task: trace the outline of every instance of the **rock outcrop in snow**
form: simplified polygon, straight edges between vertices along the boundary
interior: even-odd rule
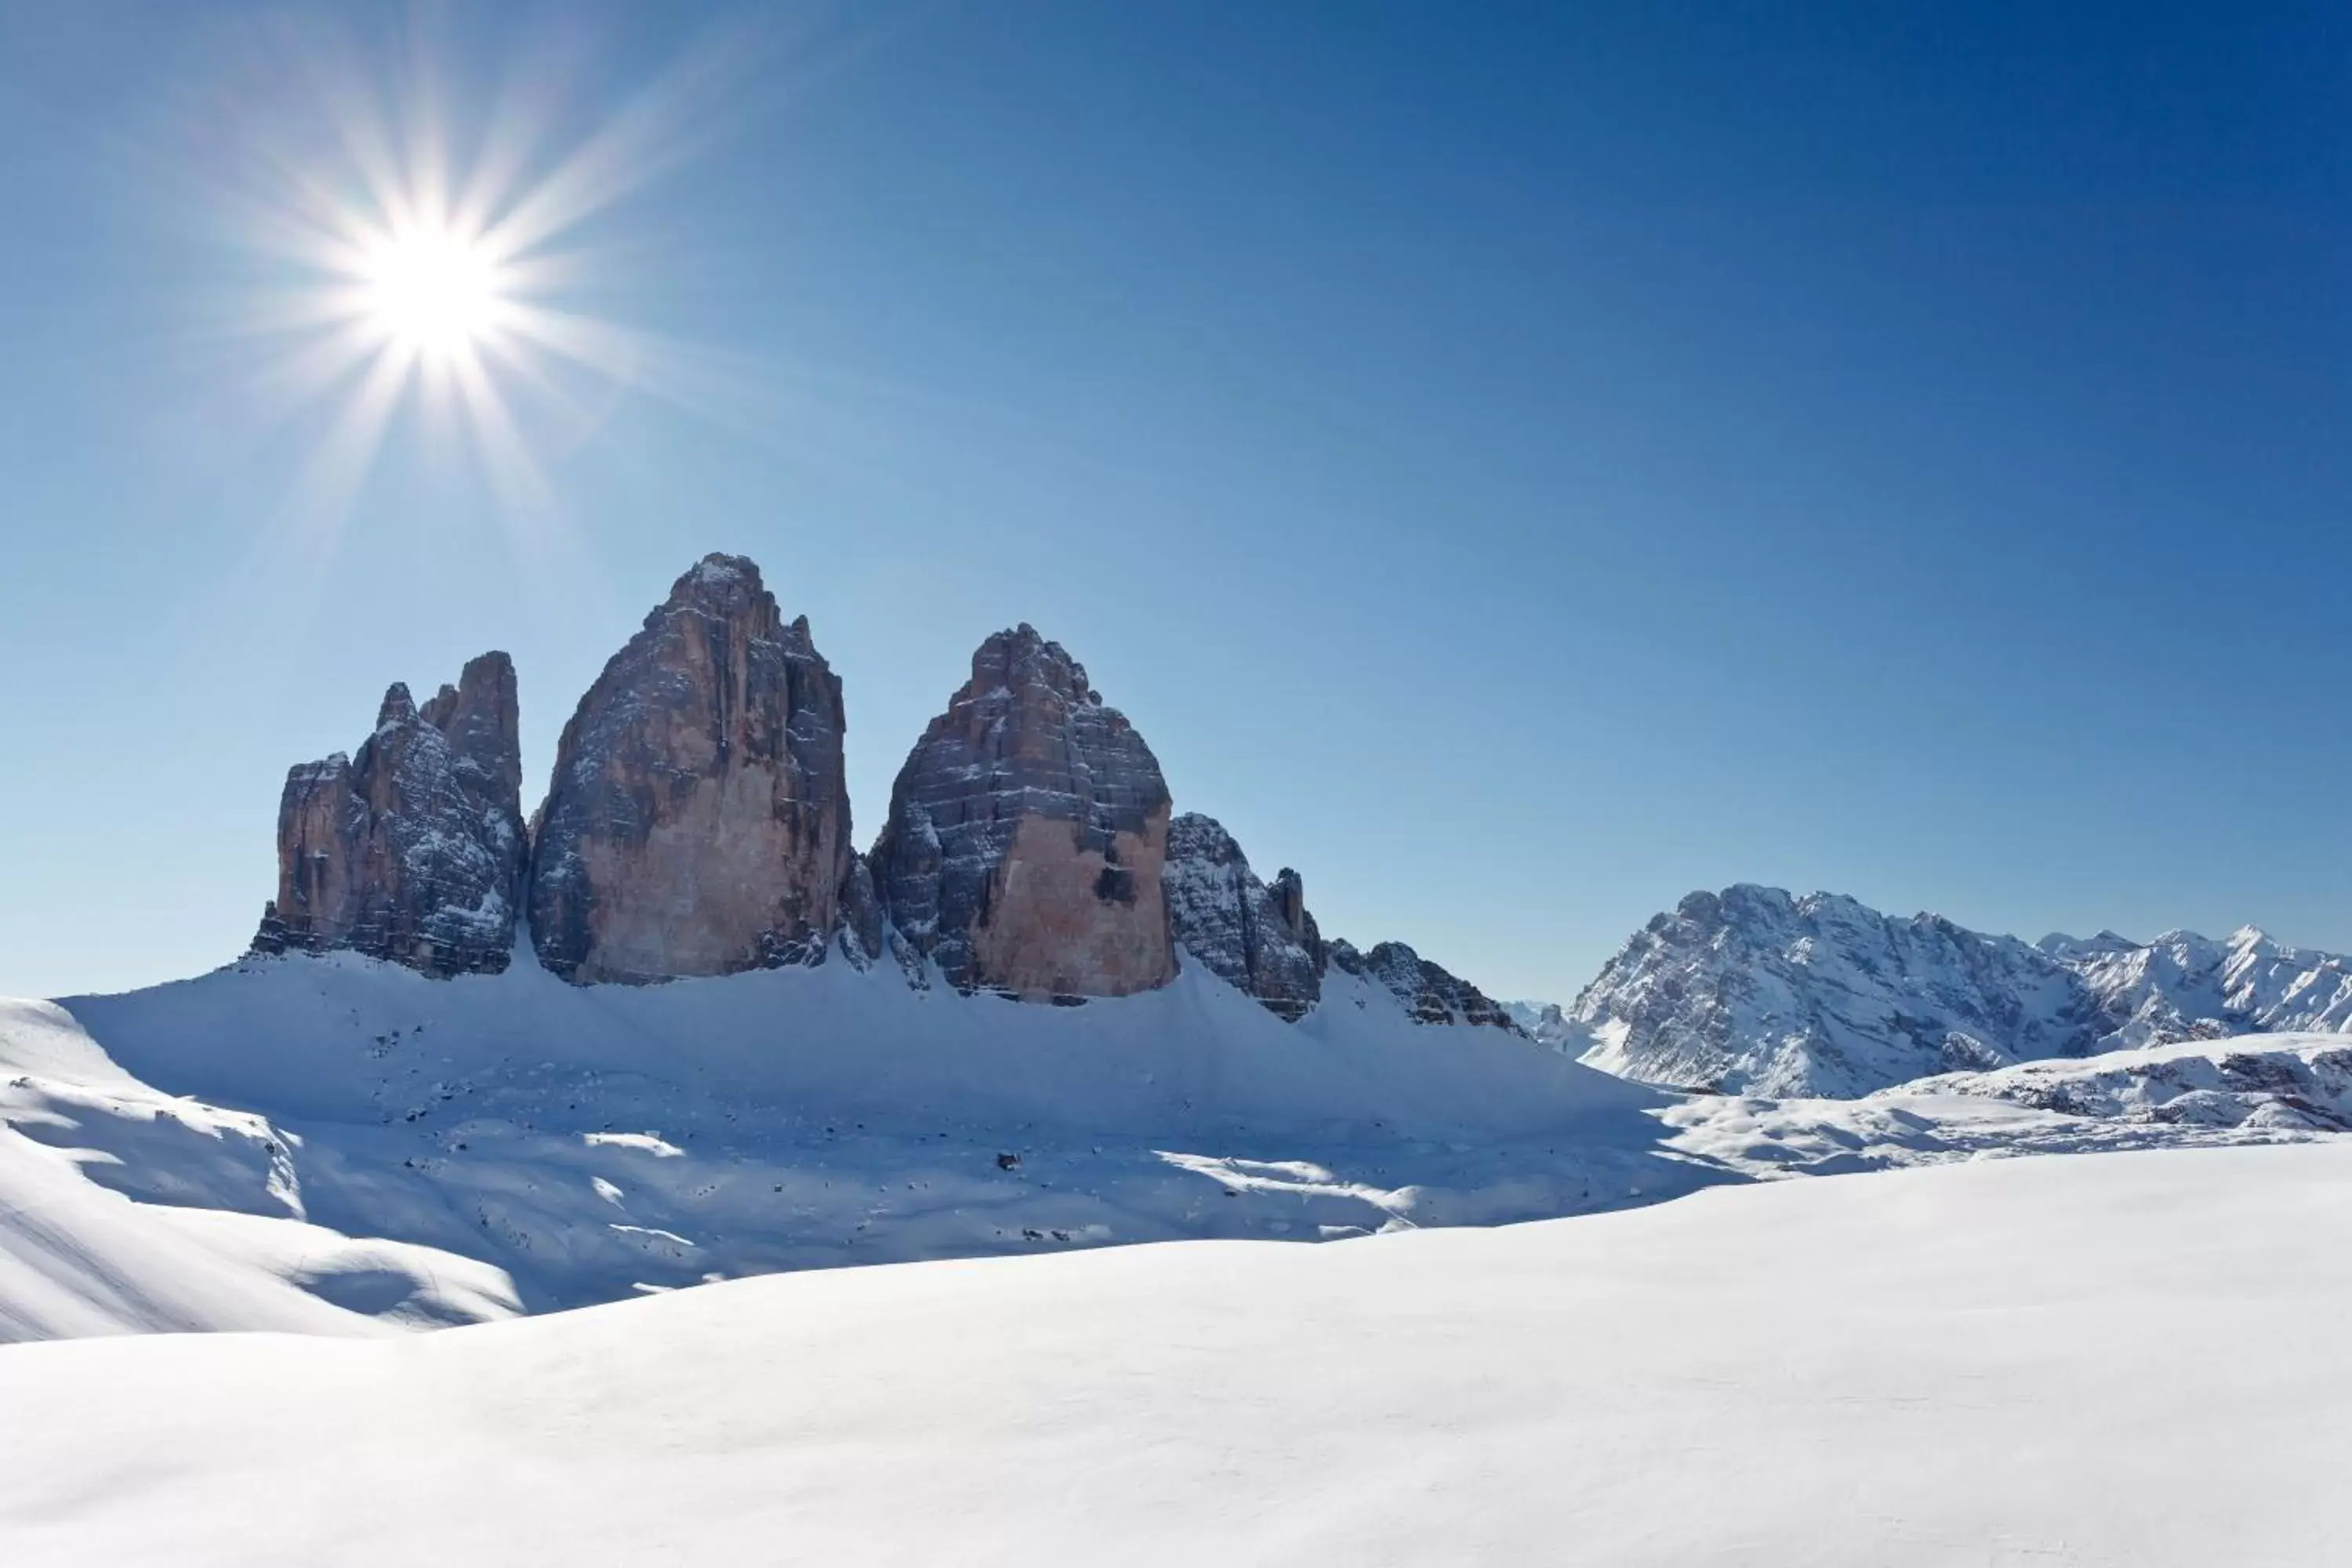
[[[2333,1033],[2241,1036],[2224,1041],[2191,1040],[2075,1059],[2032,1062],[1990,1072],[1961,1073],[1926,1079],[1882,1093],[1948,1096],[2002,1100],[2069,1117],[2148,1126],[2338,1133],[2352,1131],[2352,1043]]]
[[[1847,897],[1745,886],[1691,895],[1634,935],[1566,1013],[1570,1044],[1590,1065],[1651,1081],[1767,1095],[1859,1095],[1919,1077],[2252,1031],[2337,1030],[2352,1023],[2352,974],[2343,958],[2285,948],[2249,927],[2223,943],[2174,931],[2144,945],[2108,934],[2084,942],[2055,936],[2038,945],[1968,930],[1938,916],[1888,917]]]
[[[1025,624],[989,637],[973,656],[971,679],[929,726],[896,778],[888,820],[869,858],[882,909],[912,952],[934,960],[952,984],[1030,997],[1111,996],[1158,988],[1176,973],[1162,883],[1171,798],[1153,753],[1121,713],[1106,706],[1069,654]]]
[[[1360,953],[1352,944],[1341,940],[1328,943],[1328,964],[1348,973],[1375,980],[1397,997],[1415,1022],[1427,1025],[1457,1024],[1493,1026],[1517,1034],[1519,1027],[1505,1006],[1487,997],[1473,984],[1426,959],[1401,942],[1383,942]]]
[[[1211,973],[1253,996],[1278,1016],[1293,1022],[1312,1009],[1319,998],[1327,950],[1313,918],[1304,906],[1303,881],[1294,869],[1283,868],[1270,887],[1255,874],[1237,843],[1215,819],[1189,812],[1171,821],[1163,877],[1171,935],[1188,954]]]
[[[520,776],[516,676],[507,654],[493,651],[467,663],[457,686],[444,686],[420,710],[404,685],[394,684],[383,698],[374,731],[352,757],[341,753],[290,770],[281,797],[278,829],[278,886],[254,941],[257,952],[352,950],[437,976],[504,970],[509,959],[526,854],[526,835],[518,800]]]
[[[641,983],[819,960],[834,932],[853,865],[843,744],[845,717],[841,684],[814,646],[805,616],[786,625],[753,563],[714,553],[688,572],[592,686],[563,731],[532,858],[528,907],[540,961],[568,980]]]

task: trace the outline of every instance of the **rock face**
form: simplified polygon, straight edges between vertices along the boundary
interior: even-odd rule
[[[1313,919],[1303,904],[1303,884],[1296,870],[1282,868],[1271,888],[1255,874],[1237,843],[1214,819],[1188,812],[1171,822],[1163,878],[1171,936],[1193,960],[1289,1021],[1302,1017],[1319,1000],[1326,950]]]
[[[350,950],[401,963],[432,976],[504,970],[509,959],[526,856],[526,835],[518,800],[520,776],[516,677],[509,656],[493,651],[467,663],[457,687],[445,686],[419,710],[404,684],[387,690],[373,731],[352,758],[339,754],[289,770],[278,809],[278,894],[267,908],[253,946],[259,952]]]
[[[1996,1070],[2010,1064],[2254,1031],[2339,1030],[2352,1025],[2352,965],[2342,958],[2284,947],[2250,927],[2223,942],[2177,931],[2143,945],[2108,933],[2084,941],[2053,936],[2038,945],[1969,931],[1934,914],[1894,919],[1843,896],[1745,886],[1692,894],[1633,935],[1566,1014],[1585,1062],[1634,1078],[1757,1094],[1853,1096],[1937,1072]]]
[[[630,642],[610,660],[563,731],[532,857],[528,901],[540,961],[570,981],[641,983],[821,960],[834,931],[853,863],[843,746],[845,721],[841,684],[814,647],[805,617],[785,625],[755,565],[743,558],[713,554],[683,575]]]
[[[881,908],[913,953],[934,960],[951,984],[1036,998],[1122,995],[1166,984],[1175,973],[1162,875],[1171,801],[1156,760],[1139,734],[1090,687],[1083,667],[1026,624],[990,637],[973,656],[971,679],[927,729],[895,781],[889,818],[869,858]]]
[[[1427,1025],[1454,1024],[1495,1026],[1515,1033],[1521,1032],[1506,1007],[1483,994],[1475,986],[1424,958],[1402,942],[1384,942],[1361,953],[1346,941],[1333,941],[1328,949],[1330,965],[1348,973],[1375,980],[1398,997],[1416,1022]]]

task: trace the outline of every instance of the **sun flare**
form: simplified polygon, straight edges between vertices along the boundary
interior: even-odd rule
[[[471,350],[497,327],[504,300],[500,269],[485,244],[446,226],[434,226],[383,236],[367,247],[361,270],[369,321],[390,341],[413,352],[448,354]]]
[[[514,87],[478,104],[447,89],[428,58],[399,70],[372,71],[335,47],[299,48],[276,65],[309,86],[272,114],[236,124],[232,150],[197,186],[248,269],[212,324],[247,379],[258,424],[299,432],[304,444],[283,511],[290,525],[327,540],[350,514],[393,429],[405,424],[437,470],[485,478],[517,539],[546,540],[562,521],[544,456],[574,451],[635,392],[739,423],[765,384],[733,354],[628,324],[611,314],[655,247],[635,238],[622,209],[630,197],[702,149],[712,104],[725,102],[761,52],[731,26],[705,35],[594,121],[579,117],[558,73],[521,68]]]

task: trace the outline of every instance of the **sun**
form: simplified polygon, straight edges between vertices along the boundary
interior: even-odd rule
[[[443,356],[461,354],[477,348],[498,328],[507,300],[500,267],[487,243],[443,224],[382,234],[366,244],[358,271],[364,292],[366,320],[390,342],[411,353]]]
[[[232,126],[191,183],[207,200],[205,219],[243,253],[239,276],[202,334],[226,349],[224,363],[242,373],[257,425],[296,432],[301,444],[282,510],[288,525],[328,539],[350,515],[393,431],[404,426],[436,470],[484,479],[519,541],[555,538],[562,507],[544,457],[575,452],[635,393],[734,424],[751,425],[743,406],[765,407],[764,370],[746,370],[746,357],[626,323],[608,314],[659,246],[635,237],[625,209],[632,196],[709,146],[713,109],[754,80],[760,35],[731,25],[705,33],[598,120],[581,119],[558,71],[522,60],[512,89],[478,101],[457,89],[425,47],[404,65],[362,40],[261,57],[299,87]]]

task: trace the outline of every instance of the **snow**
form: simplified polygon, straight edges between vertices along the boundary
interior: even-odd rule
[[[0,1025],[0,1122],[69,1155],[84,1177],[150,1207],[236,1213],[315,1227],[267,1259],[246,1243],[236,1258],[298,1289],[412,1325],[572,1307],[725,1277],[910,1259],[1041,1252],[1202,1237],[1315,1239],[1387,1229],[1549,1217],[1644,1203],[1742,1175],[1672,1153],[1654,1112],[1672,1098],[1593,1072],[1499,1029],[1417,1026],[1377,982],[1334,974],[1318,1012],[1295,1026],[1202,971],[1150,994],[1056,1008],[906,986],[894,965],[863,972],[839,963],[649,987],[571,987],[525,961],[505,973],[436,981],[349,953],[259,959],[190,982],[39,1012],[40,1026]],[[330,1237],[350,1265],[407,1269],[411,1289],[355,1292],[320,1267]],[[184,1326],[252,1327],[230,1315]],[[18,1337],[80,1331],[31,1324]]]
[[[1212,1242],[768,1277],[535,1319],[371,1342],[263,1334],[87,1341],[0,1349],[0,1552],[12,1567],[415,1563],[1254,1563],[1962,1564],[2301,1565],[2341,1562],[2340,1510],[2316,1464],[2352,1447],[2352,1347],[2341,1331],[2352,1253],[2315,1240],[2341,1234],[2352,1182],[2352,1143],[1976,1163],[1890,1175],[1731,1187],[1644,1210],[1504,1229],[1405,1232],[1315,1247]]]
[[[129,1077],[51,1004],[0,1000],[0,1342],[136,1331],[259,1329],[349,1335],[508,1316],[520,1310],[509,1279],[495,1266],[427,1247],[380,1240],[359,1241],[305,1221],[291,1147],[260,1117],[162,1094]]]
[[[117,1329],[305,1327],[333,1333],[440,1325],[616,1300],[722,1277],[1207,1237],[1301,1241],[1593,1214],[1673,1199],[1712,1185],[2038,1153],[2332,1140],[2352,1122],[2352,1077],[2339,1036],[2261,1037],[1927,1079],[1863,1100],[1675,1095],[1602,1076],[1545,1047],[1496,1029],[1416,1026],[1377,980],[1333,972],[1318,1009],[1295,1026],[1198,970],[1164,992],[1063,1009],[904,986],[895,970],[827,964],[646,988],[569,986],[532,966],[441,982],[346,954],[267,959],[143,994],[0,1008],[0,1120],[16,1154],[0,1194],[18,1268],[0,1279],[0,1338],[43,1338]],[[174,1306],[174,1290],[204,1278],[210,1296]],[[26,1239],[30,1214],[59,1234]]]

